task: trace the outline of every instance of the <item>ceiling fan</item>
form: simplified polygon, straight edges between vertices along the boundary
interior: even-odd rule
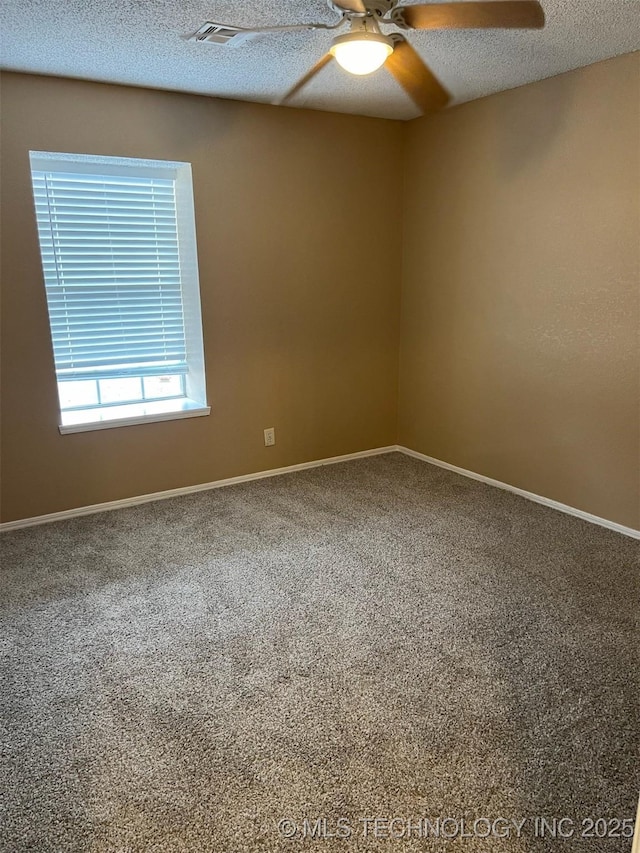
[[[277,103],[286,103],[326,66],[334,59],[347,71],[359,75],[369,74],[384,65],[422,112],[444,108],[451,98],[448,92],[401,32],[384,35],[380,26],[391,25],[402,31],[418,30],[467,29],[499,29],[503,28],[536,29],[544,27],[545,19],[543,8],[537,0],[487,0],[483,2],[439,2],[400,6],[397,0],[327,0],[329,7],[340,16],[340,20],[333,24],[314,23],[253,28],[233,28],[246,33],[285,32],[311,30],[335,30],[348,24],[350,31],[335,38],[329,50]]]

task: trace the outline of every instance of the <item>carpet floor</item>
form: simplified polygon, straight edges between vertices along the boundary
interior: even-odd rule
[[[468,853],[545,851],[629,851],[639,788],[638,628],[639,586],[637,541],[395,453],[4,534],[2,541],[0,850],[36,853],[230,853],[367,851],[371,853],[459,850]]]

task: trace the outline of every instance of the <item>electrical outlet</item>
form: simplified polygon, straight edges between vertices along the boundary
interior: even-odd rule
[[[267,447],[275,445],[276,442],[275,437],[275,428],[269,428],[264,430],[264,443]]]

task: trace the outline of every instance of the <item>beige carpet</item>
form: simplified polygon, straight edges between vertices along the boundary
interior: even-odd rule
[[[1,851],[121,853],[245,853],[249,851],[409,853],[415,851],[593,851],[630,851],[623,820],[634,817],[638,791],[638,542],[395,453],[13,533],[2,536],[2,782]],[[564,840],[542,839],[536,817],[563,819]],[[619,837],[583,838],[595,818],[605,818],[596,831]]]

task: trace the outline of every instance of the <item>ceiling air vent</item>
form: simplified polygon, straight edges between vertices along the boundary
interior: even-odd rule
[[[253,34],[227,25],[211,22],[205,22],[193,35],[188,38],[188,41],[193,42],[235,46],[249,38]]]

